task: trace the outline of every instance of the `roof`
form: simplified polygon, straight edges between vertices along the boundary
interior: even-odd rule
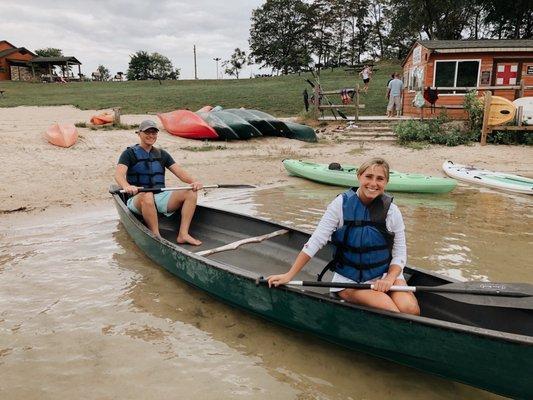
[[[432,53],[452,53],[495,52],[533,52],[533,40],[521,39],[522,40],[499,39],[484,39],[482,40],[417,40],[411,47],[407,55],[402,62],[402,66],[406,63],[414,49],[418,44],[432,51]]]
[[[25,53],[29,53],[33,55],[36,55],[24,47],[19,47],[21,48],[13,48],[0,51],[0,58],[6,57],[11,54],[14,53],[19,52],[23,54]]]
[[[81,62],[74,57],[72,56],[65,56],[63,57],[36,57],[31,60],[31,63],[46,63],[55,64],[53,63],[62,64],[68,62],[74,64],[80,64],[81,66]]]
[[[506,49],[513,48],[529,48],[530,51],[533,51],[533,40],[508,40],[486,39],[484,40],[420,40],[417,42],[428,49],[437,50],[462,49],[475,49],[498,48]]]

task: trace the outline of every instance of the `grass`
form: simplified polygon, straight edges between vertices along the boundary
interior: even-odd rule
[[[163,81],[161,85],[156,81],[104,82],[90,82],[59,84],[14,82],[6,81],[0,82],[0,89],[7,91],[0,99],[0,107],[69,105],[73,105],[81,109],[100,109],[122,107],[122,114],[148,114],[171,111],[176,109],[185,108],[195,110],[207,104],[215,106],[219,104],[226,108],[241,107],[261,110],[280,117],[297,115],[304,111],[302,93],[305,88],[311,95],[312,89],[304,80],[308,78],[314,80],[309,72],[278,77],[231,80],[197,80]],[[386,107],[386,84],[392,72],[402,70],[398,63],[380,62],[371,82],[368,94],[362,94],[361,103],[367,107],[361,111],[361,115],[384,115]],[[322,70],[321,83],[324,90],[352,88],[357,84],[363,85],[360,77],[346,73],[343,69]],[[329,99],[336,104],[341,104],[340,96],[330,95]]]

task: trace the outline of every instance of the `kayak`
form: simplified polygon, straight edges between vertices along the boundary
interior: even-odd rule
[[[44,138],[50,143],[57,146],[62,147],[68,148],[75,144],[78,138],[78,132],[76,128],[73,124],[56,124],[51,125],[44,133]]]
[[[515,193],[528,194],[533,195],[533,179],[516,175],[475,168],[476,167],[459,164],[456,164],[451,161],[445,161],[442,167],[445,173],[451,177],[463,181],[492,188],[498,189]]]
[[[224,111],[234,114],[245,120],[256,128],[264,136],[279,136],[279,132],[267,121],[258,117],[254,114],[245,109],[225,109]]]
[[[232,128],[231,128],[223,121],[213,113],[198,110],[200,111],[195,112],[211,127],[215,130],[218,136],[222,140],[234,140],[239,139],[239,137]]]
[[[287,171],[292,175],[318,182],[331,185],[347,187],[358,187],[359,183],[356,177],[357,167],[345,164],[340,165],[340,169],[330,169],[328,164],[321,164],[296,160],[286,159],[283,163]],[[449,192],[454,189],[457,183],[454,179],[447,178],[433,177],[420,174],[402,173],[394,171],[390,171],[390,177],[389,182],[386,187],[386,191],[397,192],[428,193],[439,194]]]
[[[214,115],[224,122],[226,124],[237,134],[240,139],[249,139],[254,137],[258,137],[262,136],[261,132],[252,125],[242,118],[237,115],[231,113],[224,110],[218,111],[211,111],[210,114]]]
[[[314,129],[306,125],[296,123],[287,121],[285,123],[290,130],[292,134],[291,134],[290,138],[293,139],[309,142],[317,142],[318,140]]]
[[[292,132],[284,122],[277,119],[271,115],[262,111],[258,110],[251,109],[247,111],[259,118],[266,121],[272,125],[278,132],[278,136],[286,137],[290,138],[292,136]]]
[[[329,293],[329,289],[306,286],[286,286],[270,289],[264,285],[257,285],[259,277],[285,272],[309,237],[308,233],[266,220],[198,205],[191,227],[191,234],[201,239],[203,244],[198,247],[176,244],[175,240],[180,222],[179,212],[170,217],[159,215],[159,224],[162,237],[156,237],[127,207],[121,194],[114,194],[113,198],[122,224],[133,240],[148,257],[177,277],[227,303],[284,326],[313,335],[357,352],[363,352],[430,373],[514,398],[533,398],[533,381],[530,374],[533,369],[533,290],[531,285],[478,283],[478,287],[486,288],[490,294],[450,294],[434,292],[445,287],[466,288],[470,286],[422,269],[407,266],[403,272],[410,286],[429,286],[431,291],[416,292],[422,316],[414,316],[350,304]],[[328,243],[295,279],[312,280],[328,261],[333,248]],[[496,295],[498,290],[524,291],[527,297],[505,297]]]
[[[91,117],[90,122],[94,125],[103,125],[111,123],[115,122],[114,121],[114,114],[108,113],[105,113],[97,115]]]
[[[193,139],[218,139],[219,137],[215,129],[210,126],[197,114],[188,110],[177,110],[172,112],[157,114],[167,132],[173,135]]]

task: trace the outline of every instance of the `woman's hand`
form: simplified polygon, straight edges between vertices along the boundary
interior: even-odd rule
[[[195,192],[202,189],[203,188],[203,184],[200,182],[194,182],[190,183],[190,187],[191,186],[193,191]]]
[[[281,285],[285,284],[291,280],[293,278],[287,273],[284,274],[274,275],[269,276],[267,279],[269,287],[273,287],[271,286],[277,287]]]
[[[125,192],[130,195],[136,195],[138,193],[139,189],[138,187],[131,185],[127,185],[129,186],[124,187]]]
[[[384,293],[389,291],[394,282],[395,281],[390,279],[386,278],[377,280],[373,284],[373,290],[379,291]]]

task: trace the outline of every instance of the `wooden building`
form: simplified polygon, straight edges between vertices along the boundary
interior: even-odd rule
[[[27,63],[37,56],[37,55],[23,47],[16,47],[7,41],[3,40],[0,43],[0,81],[4,80],[25,81],[30,81],[32,78],[31,68]]]
[[[18,48],[3,39],[0,43],[0,81],[4,80],[19,81],[41,81],[43,80],[52,82],[63,78],[62,81],[71,80],[78,80],[82,77],[81,70],[81,64],[76,58],[71,56],[63,57],[40,57],[23,47]],[[70,71],[72,66],[78,65],[78,72],[77,77]],[[61,75],[55,75],[55,66],[61,67]]]
[[[533,89],[524,89],[533,85],[533,40],[421,40],[414,43],[402,64],[404,87],[402,106],[403,116],[425,116],[438,115],[442,109],[446,109],[448,116],[455,118],[466,118],[466,113],[463,108],[464,94],[471,90],[477,90],[480,97],[488,89],[493,95],[505,97],[511,101],[519,97],[533,96]],[[427,100],[423,108],[417,108],[412,104],[417,92],[423,92],[429,88],[436,90],[438,97],[433,109]]]

